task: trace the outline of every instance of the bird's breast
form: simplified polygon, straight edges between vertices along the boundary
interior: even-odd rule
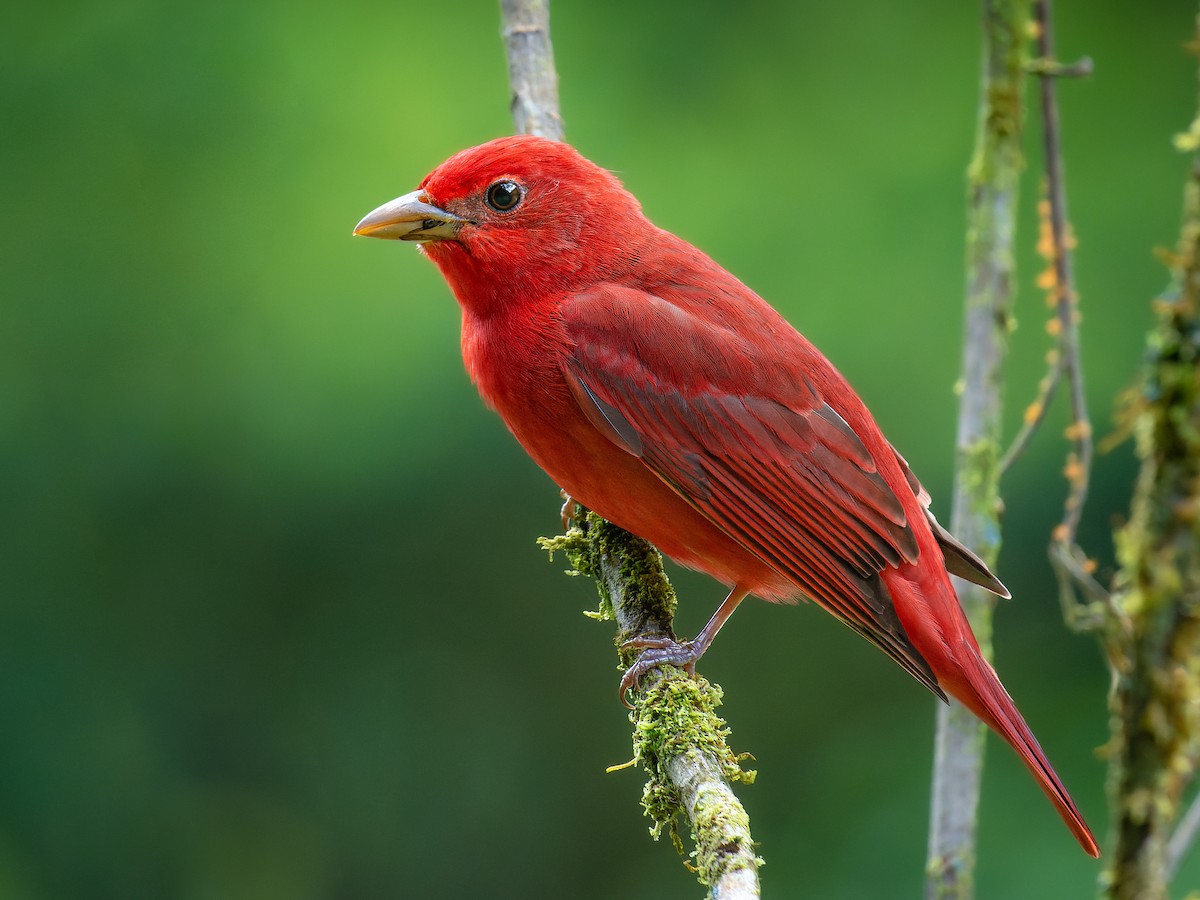
[[[799,595],[796,586],[697,511],[640,460],[597,429],[576,402],[564,375],[563,362],[570,348],[565,332],[547,320],[538,327],[504,328],[497,322],[474,322],[466,316],[463,333],[464,362],[483,399],[498,413],[529,456],[572,498],[617,525],[652,542],[663,553],[682,565],[702,571],[727,585],[738,585],[768,600],[791,600]]]

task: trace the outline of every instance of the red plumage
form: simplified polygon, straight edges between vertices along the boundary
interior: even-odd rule
[[[421,182],[421,190],[382,207],[362,221],[355,232],[418,241],[444,274],[463,310],[463,359],[479,390],[538,464],[576,500],[625,529],[646,538],[677,562],[704,572],[734,589],[727,612],[748,592],[774,602],[810,598],[882,649],[938,696],[954,695],[1014,747],[1088,854],[1099,855],[1092,834],[989,664],[984,661],[949,580],[948,569],[1000,593],[1008,593],[977,558],[939,527],[927,510],[929,499],[853,390],[827,359],[761,298],[696,248],[651,224],[616,178],[564,144],[523,136],[496,140],[453,156]]]

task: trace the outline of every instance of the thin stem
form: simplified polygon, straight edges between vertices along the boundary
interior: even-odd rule
[[[1094,73],[1094,64],[1091,58],[1085,56],[1071,64],[1063,64],[1050,57],[1043,57],[1031,61],[1027,66],[1027,71],[1031,74],[1045,77],[1062,78],[1073,78],[1088,77]]]
[[[1056,78],[1083,78],[1091,75],[1094,67],[1088,55],[1066,67],[1050,56],[1052,41],[1049,5],[1038,4],[1034,13],[1038,26],[1038,59],[1028,62],[1024,70],[1042,78],[1042,107],[1048,178],[1050,184],[1058,187],[1057,198],[1051,190],[1050,209],[1050,242],[1046,250],[1054,265],[1055,310],[1058,321],[1056,348],[1050,353],[1049,366],[1038,387],[1038,394],[1026,409],[1025,420],[1000,462],[1000,473],[1006,473],[1021,456],[1043,423],[1065,372],[1078,370],[1079,343],[1075,341],[1074,361],[1067,340],[1075,336],[1076,328],[1063,328],[1063,301],[1074,304],[1074,291],[1070,285],[1070,261],[1066,251],[1068,246],[1063,224],[1067,222],[1066,194],[1062,189],[1062,157],[1058,135],[1058,110],[1050,80]],[[1066,269],[1057,268],[1059,259],[1066,259]]]
[[[1048,410],[1054,399],[1065,368],[1061,352],[1057,349],[1053,354],[1053,361],[1039,385],[1038,393],[1028,408],[1021,428],[1002,457],[998,467],[1002,476],[1020,457],[1046,418]]]
[[[1062,519],[1053,539],[1061,545],[1073,547],[1088,491],[1094,450],[1091,424],[1088,412],[1078,328],[1079,323],[1078,300],[1072,273],[1071,241],[1068,235],[1068,216],[1056,90],[1055,71],[1042,72],[1040,83],[1045,167],[1050,210],[1049,219],[1052,244],[1053,285],[1060,339],[1061,364],[1067,379],[1072,420],[1067,432],[1075,448],[1066,468],[1069,490]],[[1054,60],[1054,51],[1051,0],[1035,0],[1034,13],[1037,26],[1037,48],[1041,60]]]
[[[1070,567],[1059,564],[1067,557],[1066,548],[1073,546],[1087,493],[1093,455],[1092,431],[1087,411],[1078,330],[1078,298],[1073,284],[1071,251],[1055,82],[1058,78],[1088,76],[1094,71],[1091,59],[1086,57],[1071,65],[1063,65],[1053,57],[1053,25],[1049,0],[1036,0],[1033,7],[1039,57],[1028,64],[1025,70],[1040,77],[1041,104],[1047,192],[1049,196],[1043,221],[1044,239],[1038,245],[1051,266],[1045,281],[1055,313],[1056,348],[1051,352],[1049,366],[1033,402],[1028,406],[1024,423],[1000,462],[1001,474],[1007,471],[1024,451],[1043,422],[1065,374],[1068,382],[1073,423],[1067,429],[1074,448],[1067,466],[1069,489],[1060,526],[1055,530],[1052,554],[1060,579],[1070,580]]]
[[[510,83],[513,91],[512,110],[516,131],[561,140],[565,129],[559,109],[557,78],[549,29],[549,0],[500,0],[502,16],[502,34],[507,54]]]
[[[1168,882],[1173,879],[1183,859],[1194,843],[1200,831],[1200,793],[1192,801],[1186,813],[1172,834],[1167,847],[1167,878]]]
[[[985,0],[983,7],[983,61],[976,146],[968,174],[967,274],[962,384],[956,445],[957,451],[951,530],[989,564],[995,563],[1000,541],[998,478],[1000,450],[1002,366],[1010,322],[1013,290],[1015,214],[1023,157],[1021,141],[1028,0]],[[926,898],[965,900],[973,896],[976,820],[984,742],[982,724],[962,705],[953,701],[938,710],[926,887]],[[992,604],[986,592],[957,578],[954,585],[982,648],[990,656]]]

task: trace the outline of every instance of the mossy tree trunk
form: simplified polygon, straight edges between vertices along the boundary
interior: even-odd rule
[[[1126,900],[1158,900],[1166,897],[1170,874],[1168,846],[1185,788],[1192,782],[1200,753],[1200,316],[1200,153],[1194,161],[1185,187],[1182,233],[1176,253],[1171,258],[1172,286],[1154,305],[1156,319],[1148,340],[1148,353],[1141,382],[1126,412],[1135,435],[1141,464],[1128,524],[1116,534],[1120,568],[1114,595],[1104,612],[1102,638],[1113,672],[1110,790],[1115,843],[1101,883],[1101,896]],[[1180,143],[1185,149],[1200,150],[1200,114]]]

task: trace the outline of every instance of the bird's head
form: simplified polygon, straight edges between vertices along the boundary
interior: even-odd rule
[[[636,200],[611,173],[588,161],[568,144],[524,135],[502,138],[457,153],[430,173],[415,191],[384,204],[364,217],[353,230],[356,235],[414,241],[439,266],[461,303],[481,313],[513,297],[547,296],[613,276],[636,255],[649,227]]]

